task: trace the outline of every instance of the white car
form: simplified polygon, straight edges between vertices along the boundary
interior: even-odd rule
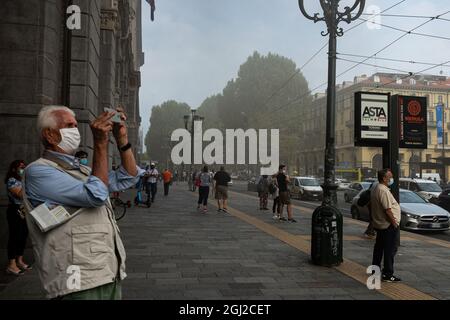
[[[412,191],[416,193],[426,200],[434,203],[442,192],[442,188],[433,180],[418,179],[404,178],[399,178],[399,187],[408,190]]]
[[[336,178],[335,181],[337,185],[338,183],[338,190],[344,190],[348,189],[351,183],[344,179]]]
[[[323,200],[323,192],[322,188],[318,179],[310,177],[292,177],[290,185],[289,185],[291,196],[303,200],[309,199],[314,200]]]

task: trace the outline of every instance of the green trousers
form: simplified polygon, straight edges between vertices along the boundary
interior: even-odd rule
[[[73,293],[63,296],[58,299],[62,300],[121,300],[122,296],[121,295],[121,285],[119,281],[116,281],[105,285],[90,289]]]

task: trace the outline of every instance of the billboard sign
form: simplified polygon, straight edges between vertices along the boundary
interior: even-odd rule
[[[355,146],[362,146],[383,147],[389,140],[389,123],[390,101],[390,93],[381,93],[355,92]]]
[[[399,147],[402,148],[427,149],[428,145],[427,132],[427,101],[425,97],[407,96],[395,96],[396,102],[398,106],[399,116],[399,140]],[[443,128],[442,122],[443,118],[439,121],[441,122],[440,126]],[[442,118],[442,111],[441,116]]]
[[[437,138],[438,144],[442,144],[443,142],[444,131],[443,124],[444,119],[443,118],[443,106],[440,104],[438,104],[436,108],[436,120],[437,134]]]

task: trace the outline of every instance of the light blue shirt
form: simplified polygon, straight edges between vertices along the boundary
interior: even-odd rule
[[[115,192],[125,190],[134,186],[146,171],[137,166],[138,173],[136,177],[130,176],[121,165],[118,170],[109,172],[109,188],[96,176],[90,175],[86,182],[77,179],[53,167],[39,164],[34,164],[26,168],[25,173],[25,190],[28,198],[33,206],[37,206],[43,203],[50,207],[57,205],[62,205],[87,208],[92,207],[100,207],[104,205],[108,198],[110,192]],[[71,169],[80,169],[79,160],[72,156],[46,150],[52,155]]]

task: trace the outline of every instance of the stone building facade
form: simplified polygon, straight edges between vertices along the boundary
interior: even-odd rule
[[[0,127],[2,131],[0,138],[0,147],[4,150],[0,160],[0,176],[4,176],[8,165],[13,159],[23,159],[28,163],[39,157],[42,149],[36,129],[36,116],[43,105],[67,105],[76,112],[82,139],[81,148],[91,153],[93,144],[89,124],[106,107],[113,108],[118,105],[122,105],[128,115],[129,138],[137,154],[139,146],[139,129],[141,121],[139,110],[140,69],[144,62],[144,56],[142,51],[141,0],[2,0],[0,7]],[[66,25],[67,19],[72,15],[66,11],[72,4],[81,8],[81,29],[69,30]],[[119,162],[117,149],[111,140],[110,151],[110,163]],[[0,188],[0,198],[4,198],[4,188]]]

